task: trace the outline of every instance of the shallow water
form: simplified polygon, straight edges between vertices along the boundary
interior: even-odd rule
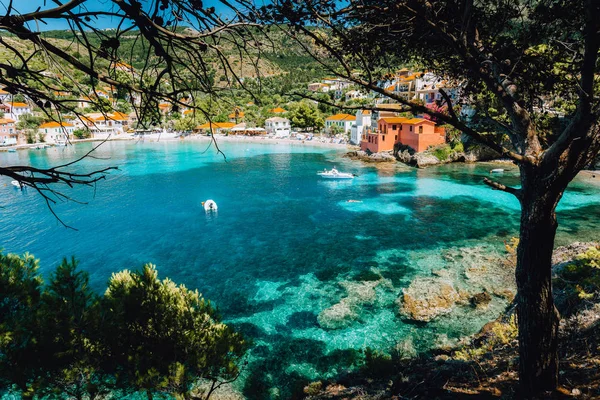
[[[386,350],[402,341],[419,350],[426,349],[441,338],[454,338],[475,332],[505,305],[497,300],[485,311],[449,315],[427,324],[413,324],[399,317],[396,299],[415,276],[430,275],[433,270],[458,268],[460,263],[450,264],[443,252],[485,245],[485,252],[501,255],[504,241],[518,234],[518,202],[508,194],[491,190],[480,182],[493,166],[456,164],[422,170],[401,167],[380,169],[344,159],[340,152],[329,149],[272,144],[222,143],[227,162],[204,142],[137,143],[133,142],[110,142],[76,166],[83,171],[114,165],[120,166],[96,187],[73,189],[72,197],[90,204],[62,203],[54,208],[62,220],[79,231],[62,228],[34,191],[22,192],[13,188],[8,179],[0,178],[1,247],[10,252],[30,252],[41,259],[42,272],[49,273],[64,256],[75,255],[90,275],[93,288],[103,290],[111,273],[126,268],[136,268],[149,261],[158,265],[159,274],[198,289],[218,305],[225,319],[254,340],[249,368],[239,386],[248,398],[262,398],[277,391],[284,397],[307,380],[336,375],[354,367],[359,356],[356,351],[370,347]],[[560,202],[558,244],[597,238],[600,212],[600,186],[593,182],[576,180]],[[380,279],[369,299],[355,304],[356,313],[345,327],[324,330],[317,315],[347,296],[349,283],[361,284]],[[70,147],[0,154],[0,164],[54,165],[84,155],[93,145],[88,143]],[[351,182],[320,180],[314,172],[334,166],[360,176]],[[218,214],[206,215],[200,203],[210,197],[219,204]],[[497,178],[505,183],[517,184],[516,169],[506,166],[509,170]]]

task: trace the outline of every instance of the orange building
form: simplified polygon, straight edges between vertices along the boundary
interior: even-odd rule
[[[366,151],[368,150],[373,153],[384,151],[391,151],[397,142],[412,148],[417,152],[421,152],[432,146],[440,145],[445,143],[445,130],[438,126],[432,121],[420,118],[386,117],[379,119],[376,132],[366,134],[361,144],[361,150]]]

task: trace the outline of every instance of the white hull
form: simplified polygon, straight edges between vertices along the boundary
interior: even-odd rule
[[[349,174],[335,174],[337,175],[329,174],[319,174],[322,178],[329,179],[352,179],[355,177]]]
[[[326,170],[316,173],[321,177],[327,179],[353,179],[354,175],[350,173],[346,173],[338,171],[336,168],[334,168],[328,171]]]
[[[218,209],[216,202],[215,202],[212,200],[208,200],[202,203],[203,207],[204,208],[206,212],[210,212],[215,211],[215,213]]]

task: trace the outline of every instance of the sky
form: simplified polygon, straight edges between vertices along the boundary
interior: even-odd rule
[[[20,13],[26,13],[35,11],[38,7],[42,9],[49,9],[58,6],[51,0],[22,0],[20,1],[13,1],[13,7]],[[41,21],[29,25],[29,28],[38,31],[68,29],[69,27],[66,21],[62,20],[47,20],[43,22]],[[111,0],[85,0],[85,6],[90,11],[112,11],[114,6]],[[109,28],[114,28],[120,21],[113,18],[105,17],[94,21],[94,25],[100,29]],[[224,7],[216,0],[203,1],[205,7],[215,6],[217,12],[224,11]],[[0,14],[6,11],[6,7],[9,3],[9,0],[0,0]],[[142,0],[142,2],[150,6],[154,0]],[[64,3],[69,0],[61,0]]]

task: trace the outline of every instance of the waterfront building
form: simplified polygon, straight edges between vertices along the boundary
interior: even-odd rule
[[[279,136],[289,136],[291,132],[291,124],[289,119],[281,117],[273,117],[265,120],[265,129],[267,134]]]
[[[355,118],[355,122],[351,128],[351,136],[350,140],[352,144],[360,145],[364,134],[370,129],[371,125],[371,117],[372,113],[368,110],[357,110]]]
[[[17,132],[14,120],[9,118],[0,118],[0,145],[4,145],[4,146],[17,144],[18,133]]]
[[[361,150],[373,153],[384,151],[390,151],[394,149],[394,145],[398,143],[412,148],[417,152],[421,152],[432,146],[440,145],[445,143],[445,129],[441,127],[437,127],[434,121],[421,118],[385,117],[378,120],[378,126],[377,130],[366,134],[361,144]]]
[[[43,124],[39,126],[39,130],[44,138],[44,142],[49,143],[63,143],[73,138],[72,134],[74,129],[74,125],[70,123],[64,122],[58,122],[52,121]]]

